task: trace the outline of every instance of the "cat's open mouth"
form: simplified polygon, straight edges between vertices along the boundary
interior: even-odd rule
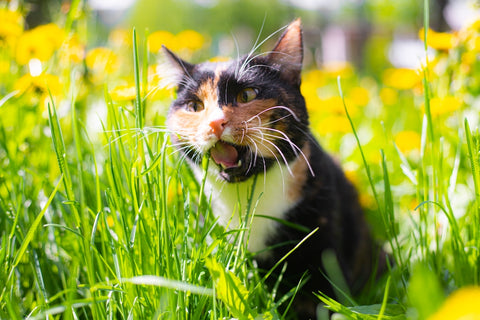
[[[250,159],[246,159],[251,156],[247,147],[235,145],[222,141],[218,141],[210,150],[210,155],[213,160],[220,168],[220,176],[228,182],[238,182],[246,180],[250,176],[249,171],[251,164]]]

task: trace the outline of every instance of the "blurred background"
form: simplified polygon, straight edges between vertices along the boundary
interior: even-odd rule
[[[211,56],[234,56],[248,52],[257,38],[263,40],[297,17],[303,19],[306,52],[304,64],[319,68],[334,63],[347,61],[352,63],[359,72],[367,72],[373,76],[378,75],[387,66],[416,68],[420,65],[424,51],[423,43],[417,33],[423,26],[423,0],[402,0],[398,1],[376,0],[236,0],[88,0],[91,37],[88,41],[90,45],[103,45],[112,29],[131,29],[134,25],[140,33],[164,30],[175,33],[188,29],[192,29],[208,37]],[[430,28],[438,32],[455,31],[472,22],[479,14],[479,1],[459,0],[430,0]],[[29,29],[54,20],[56,15],[68,12],[70,2],[55,0],[26,1],[31,8],[26,20]]]

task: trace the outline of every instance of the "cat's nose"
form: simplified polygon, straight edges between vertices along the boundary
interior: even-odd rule
[[[225,118],[221,117],[223,118],[218,118],[210,121],[209,125],[213,134],[215,134],[219,140],[225,128],[226,122]]]

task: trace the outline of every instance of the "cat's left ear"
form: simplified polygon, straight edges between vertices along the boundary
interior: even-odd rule
[[[195,66],[183,60],[174,53],[164,46],[162,45],[161,51],[162,59],[161,64],[160,62],[162,72],[161,76],[162,80],[160,86],[169,88],[172,87],[178,87],[184,78],[191,79],[191,74]]]
[[[301,80],[301,74],[303,55],[303,45],[301,21],[300,19],[295,19],[286,29],[278,41],[272,52],[268,54],[267,58],[269,62],[278,67],[284,79],[297,85],[299,85]]]

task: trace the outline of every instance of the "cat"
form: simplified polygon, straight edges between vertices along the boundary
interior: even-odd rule
[[[231,229],[239,228],[239,217],[243,218],[252,187],[256,181],[253,197],[255,204],[254,216],[249,227],[248,250],[254,254],[260,268],[267,271],[312,231],[319,228],[287,257],[283,283],[289,288],[295,287],[306,271],[309,280],[301,287],[307,298],[296,307],[300,318],[314,317],[318,299],[309,293],[321,291],[331,296],[335,293],[323,273],[322,256],[326,250],[334,252],[347,283],[356,293],[371,275],[375,262],[382,253],[372,239],[360,205],[356,191],[339,166],[322,148],[311,133],[305,101],[300,91],[303,50],[301,19],[297,19],[287,26],[272,51],[262,54],[251,53],[244,57],[225,62],[208,62],[192,64],[183,60],[167,48],[163,47],[168,82],[176,87],[177,97],[170,107],[166,122],[173,143],[189,161],[197,179],[201,181],[206,175],[205,190],[207,197],[212,199],[212,210],[220,224]],[[211,164],[206,174],[202,168],[201,158],[209,154]]]

